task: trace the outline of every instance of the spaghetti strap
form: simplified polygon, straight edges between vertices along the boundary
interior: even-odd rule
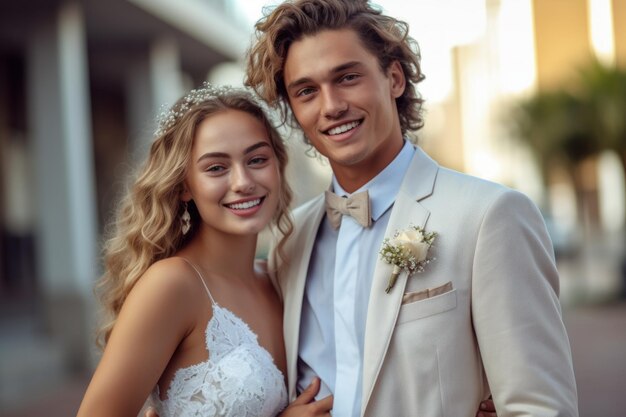
[[[213,304],[217,304],[211,294],[200,271],[199,270],[192,262],[187,259],[183,257],[179,257],[188,263],[196,272],[206,291],[210,299]]]

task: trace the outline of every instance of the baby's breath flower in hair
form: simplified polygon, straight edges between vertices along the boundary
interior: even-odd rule
[[[260,101],[248,90],[243,88],[239,88],[227,85],[216,86],[208,82],[204,82],[201,88],[191,90],[174,105],[170,108],[166,105],[161,106],[161,111],[157,117],[157,129],[154,133],[155,137],[161,136],[179,120],[195,105],[199,104],[205,101],[214,99],[228,95],[237,92],[247,94],[250,100],[262,108],[264,107]]]

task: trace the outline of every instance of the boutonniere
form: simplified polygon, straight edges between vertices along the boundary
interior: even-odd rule
[[[382,260],[394,266],[393,270],[388,282],[385,292],[389,293],[395,283],[398,276],[403,270],[408,272],[410,275],[417,272],[422,272],[426,264],[434,259],[428,257],[428,252],[437,234],[435,232],[427,233],[421,228],[417,226],[410,226],[408,229],[396,232],[392,238],[385,238],[380,252]]]

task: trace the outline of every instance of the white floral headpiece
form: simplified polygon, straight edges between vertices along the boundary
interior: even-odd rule
[[[262,105],[250,91],[244,88],[240,88],[227,85],[214,85],[205,81],[201,88],[191,90],[179,101],[171,107],[164,105],[161,107],[161,111],[157,117],[157,129],[154,134],[157,137],[163,134],[171,127],[187,112],[195,105],[199,104],[205,101],[228,95],[235,92],[246,94],[250,100],[263,109]]]

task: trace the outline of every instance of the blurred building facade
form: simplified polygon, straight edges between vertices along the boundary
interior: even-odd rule
[[[454,46],[451,51],[452,86],[450,95],[434,103],[427,103],[430,107],[424,134],[424,147],[442,164],[481,177],[503,183],[527,193],[542,207],[550,206],[554,213],[549,213],[573,229],[581,216],[587,218],[593,227],[609,229],[614,233],[624,226],[624,176],[621,169],[615,169],[616,155],[603,155],[584,162],[581,167],[586,197],[587,216],[578,214],[572,185],[556,169],[549,181],[552,186],[546,186],[528,149],[512,140],[506,115],[520,99],[572,85],[583,68],[595,59],[605,64],[626,68],[626,0],[485,0],[482,30],[470,41]]]
[[[144,153],[154,130],[153,121],[160,105],[173,102],[183,90],[201,84],[211,70],[225,63],[239,64],[248,44],[251,28],[237,16],[230,2],[222,0],[69,0],[21,0],[0,3],[0,205],[1,232],[0,249],[0,410],[9,409],[24,396],[58,383],[68,372],[88,369],[92,366],[93,316],[97,309],[93,299],[93,283],[100,273],[99,252],[102,230],[133,160]]]
[[[252,28],[239,19],[230,0],[35,0],[5,1],[0,5],[0,411],[17,407],[24,396],[46,388],[66,375],[93,367],[93,323],[97,308],[93,296],[93,284],[101,271],[99,255],[102,234],[130,168],[146,151],[154,130],[153,119],[162,104],[171,103],[186,89],[200,84],[211,72],[228,64],[240,68]],[[451,50],[453,86],[450,96],[427,105],[426,126],[420,138],[426,150],[444,165],[518,188],[540,202],[545,192],[528,151],[511,143],[501,121],[501,110],[521,97],[568,82],[580,63],[595,56],[626,66],[626,0],[485,0],[483,34]],[[311,176],[301,174],[306,159],[300,139],[294,137],[289,175],[299,203],[327,184],[328,166],[316,170],[317,185],[311,186]],[[558,188],[563,210],[567,211],[569,193]],[[592,163],[592,172],[604,172],[601,166]],[[596,191],[602,180],[589,182]]]

